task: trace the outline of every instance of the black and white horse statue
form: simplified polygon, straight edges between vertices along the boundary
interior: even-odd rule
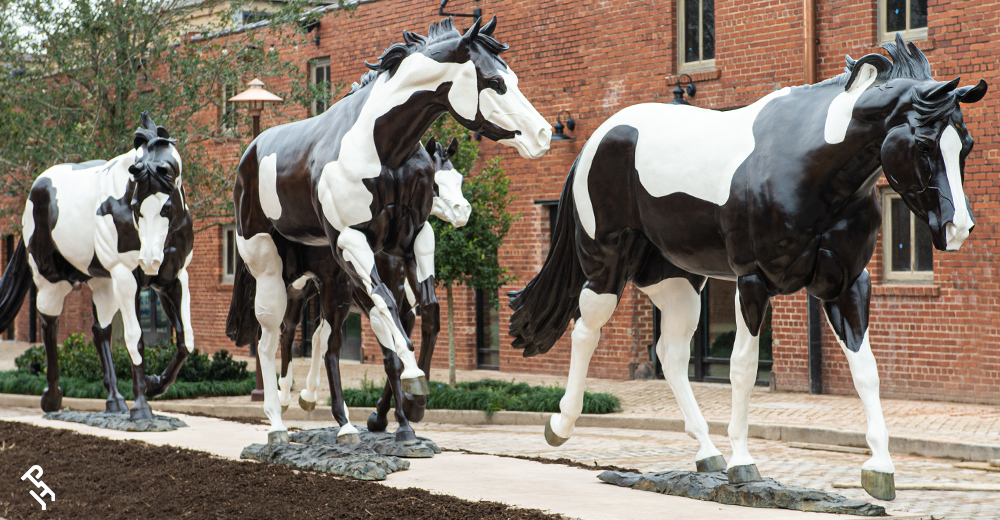
[[[727,470],[732,483],[761,479],[747,447],[749,395],[756,379],[759,331],[770,297],[806,290],[824,302],[826,314],[846,356],[869,421],[867,437],[873,456],[862,465],[862,486],[876,498],[894,498],[893,469],[879,398],[879,378],[867,335],[871,282],[865,268],[872,256],[882,220],[875,186],[881,171],[914,214],[929,225],[936,249],[958,250],[974,225],[970,204],[962,189],[965,160],[973,146],[959,104],[979,101],[987,91],[986,83],[958,88],[959,79],[939,83],[932,78],[928,61],[916,47],[899,39],[883,46],[893,61],[878,53],[847,61],[846,73],[818,84],[778,90],[742,109],[720,112],[679,105],[643,104],[621,110],[598,128],[573,165],[562,193],[552,249],[540,273],[522,290],[511,294],[513,346],[529,356],[548,351],[574,318],[570,370],[565,397],[545,428],[547,442],[557,446],[570,438],[581,409],[587,368],[604,324],[609,320],[628,281],[638,286],[662,312],[662,333],[656,348],[667,379],[681,407],[688,432],[702,446],[696,456],[698,470],[720,470],[727,464],[711,441],[687,379],[690,341],[699,319],[699,295],[708,277],[737,281],[738,329],[730,367],[734,406],[728,431],[733,451]]]
[[[184,361],[195,345],[190,324],[190,293],[186,268],[192,258],[193,228],[182,185],[182,162],[165,128],[157,126],[145,111],[141,116],[141,127],[134,133],[134,149],[111,160],[57,165],[43,172],[34,182],[22,218],[22,238],[0,282],[0,331],[8,328],[16,316],[31,282],[35,283],[47,361],[47,387],[42,395],[41,406],[44,411],[60,410],[63,393],[58,385],[57,336],[63,302],[76,282],[86,283],[92,290],[95,321],[92,330],[104,374],[103,384],[109,393],[105,410],[120,413],[129,409],[120,393],[111,357],[112,319],[118,311],[122,313],[126,346],[132,362],[134,402],[129,414],[132,420],[153,418],[146,399],[162,395],[175,380]],[[145,375],[142,358],[144,347],[136,311],[138,291],[151,287],[159,294],[163,309],[176,332],[176,353],[162,375]]]
[[[331,393],[332,410],[345,409],[344,415],[349,417],[344,402],[339,370],[340,353],[343,343],[343,326],[349,311],[365,312],[365,308],[348,306],[341,303],[365,301],[364,290],[350,283],[348,276],[335,262],[328,247],[311,247],[306,256],[309,260],[306,273],[287,287],[288,301],[282,326],[280,343],[282,356],[279,400],[284,411],[290,403],[293,378],[288,369],[296,326],[301,321],[304,302],[318,294],[321,300],[321,319],[312,337],[311,362],[305,388],[299,394],[299,406],[308,412],[316,408],[321,363],[325,362]],[[428,376],[437,334],[440,330],[439,307],[434,290],[434,230],[425,221],[418,229],[415,236],[399,243],[388,244],[375,256],[377,269],[398,305],[405,335],[409,338],[415,325],[415,310],[420,309],[422,327],[422,341],[418,366]],[[458,140],[453,140],[447,150],[432,137],[425,147],[432,161],[434,172],[434,189],[430,214],[461,228],[471,215],[471,206],[462,193],[462,175],[454,169],[449,159],[458,151]],[[385,431],[394,386],[387,382],[382,397],[368,422],[369,431]],[[416,422],[422,419],[426,398],[403,393],[403,412],[407,420]],[[348,423],[342,425],[338,438],[351,443],[358,430]],[[424,166],[422,154],[415,154],[406,167],[419,168]]]
[[[483,27],[478,20],[464,36],[454,29],[450,18],[431,25],[428,38],[404,31],[405,42],[389,47],[351,93],[317,117],[268,129],[252,142],[240,162],[234,193],[238,237],[237,245],[241,260],[256,282],[249,302],[250,289],[232,301],[236,314],[254,313],[261,327],[259,354],[265,392],[264,410],[270,421],[269,442],[287,442],[287,431],[282,422],[275,366],[280,327],[287,301],[286,285],[295,279],[286,277],[284,258],[288,243],[330,247],[337,264],[348,273],[352,283],[364,288],[371,327],[383,349],[387,371],[400,358],[402,390],[418,396],[428,391],[423,372],[418,368],[409,339],[404,335],[395,300],[376,269],[375,255],[387,241],[414,234],[424,219],[409,202],[431,200],[418,190],[432,190],[432,172],[409,178],[401,177],[402,167],[414,153],[425,153],[418,141],[434,121],[446,111],[465,127],[518,150],[526,158],[538,158],[548,150],[551,128],[517,89],[517,77],[498,55],[508,48],[493,38],[496,18]],[[236,332],[238,346],[252,341],[250,326]],[[412,439],[412,430],[396,433]]]

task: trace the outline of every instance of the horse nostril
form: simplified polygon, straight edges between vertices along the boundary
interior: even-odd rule
[[[551,131],[548,127],[544,127],[539,130],[538,138],[540,142],[548,142],[551,137]]]

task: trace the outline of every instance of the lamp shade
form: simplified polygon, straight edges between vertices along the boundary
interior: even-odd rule
[[[258,102],[265,103],[282,102],[283,99],[264,89],[264,83],[260,80],[256,78],[248,83],[248,89],[234,96],[227,101],[232,102]]]

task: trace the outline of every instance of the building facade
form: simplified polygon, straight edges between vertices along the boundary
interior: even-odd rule
[[[671,101],[675,85],[697,87],[687,100],[698,107],[726,110],[745,106],[779,88],[824,80],[843,71],[845,54],[856,58],[876,51],[899,31],[927,54],[935,79],[962,77],[965,85],[981,79],[998,86],[1000,54],[994,50],[1000,18],[1000,0],[958,4],[936,0],[757,0],[735,1],[691,0],[606,2],[461,0],[448,3],[447,11],[499,16],[497,37],[512,48],[502,56],[517,74],[521,91],[552,124],[572,118],[576,125],[541,160],[523,160],[513,150],[482,140],[479,160],[501,156],[518,199],[510,210],[521,214],[497,257],[519,280],[500,294],[522,287],[540,268],[547,254],[552,215],[570,166],[595,128],[618,110],[637,103]],[[966,123],[977,144],[966,162],[965,189],[975,211],[977,226],[959,252],[931,251],[924,229],[880,180],[885,225],[869,269],[873,283],[870,341],[879,364],[883,396],[1000,403],[1000,280],[992,253],[998,239],[1000,137],[995,122],[1000,97],[991,92],[981,103],[963,106]],[[329,11],[317,27],[318,42],[278,49],[282,58],[307,68],[311,81],[329,80],[350,85],[389,44],[400,41],[403,29],[425,34],[429,23],[439,20],[438,1],[373,0],[360,2],[351,17]],[[773,298],[768,346],[762,346],[759,381],[790,391],[855,392],[846,361],[828,325],[809,318],[805,292]],[[493,310],[487,296],[460,288],[455,291],[456,353],[458,368],[489,367],[505,372],[567,373],[570,354],[568,333],[548,354],[527,359],[510,347],[506,332],[510,311],[505,305]],[[232,229],[222,223],[197,233],[191,273],[196,347],[209,351],[234,348],[223,333],[230,295],[233,252]],[[629,285],[613,318],[603,329],[601,342],[590,364],[591,377],[627,378],[635,364],[650,361],[649,348],[657,333],[652,306],[641,292]],[[703,305],[703,322],[693,346],[691,375],[704,380],[725,380],[735,318],[733,282],[711,281]],[[83,286],[68,297],[62,323],[62,333],[89,332],[89,291]],[[215,158],[234,167],[249,136],[235,135],[216,146]],[[358,355],[366,362],[378,362],[379,352],[363,319],[351,329],[363,343]],[[262,127],[300,119],[326,107],[283,107],[284,119],[265,112]],[[435,371],[447,366],[447,336],[443,326],[435,359]],[[26,339],[30,329],[26,305],[16,327],[17,338]],[[274,93],[286,89],[286,78],[262,78]],[[203,117],[224,117],[227,109],[222,101]],[[470,18],[455,18],[462,29],[472,24]],[[442,316],[447,316],[441,289]]]

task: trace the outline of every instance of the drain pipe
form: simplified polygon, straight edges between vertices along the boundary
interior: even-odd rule
[[[815,35],[816,19],[816,7],[815,0],[804,0],[804,80],[805,84],[813,84],[817,82],[817,45],[818,41]]]

